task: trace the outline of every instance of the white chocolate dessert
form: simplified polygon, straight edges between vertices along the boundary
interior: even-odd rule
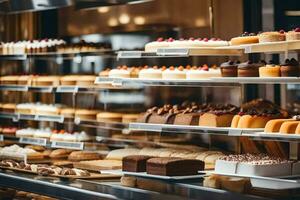
[[[52,132],[50,128],[45,128],[47,129],[39,129],[35,130],[34,135],[34,137],[39,138],[50,138],[52,134]]]
[[[215,172],[219,173],[228,174],[235,174],[251,176],[264,176],[268,177],[285,176],[292,175],[293,162],[279,158],[272,157],[262,154],[255,155],[251,154],[243,154],[241,155],[232,155],[226,156],[219,158],[216,162],[215,168]],[[297,171],[296,169],[293,171]],[[296,167],[298,166],[293,166]]]
[[[25,129],[21,129],[16,131],[16,136],[19,137],[33,137],[35,133],[36,130],[31,128],[27,128]]]
[[[145,51],[148,52],[156,52],[158,48],[165,48],[169,47],[169,43],[168,41],[163,39],[164,38],[158,38],[157,41],[154,41],[146,44],[145,47]]]
[[[113,69],[109,71],[109,75],[107,75],[111,78],[128,78],[132,77],[130,75],[130,70],[127,70],[129,69],[125,66],[121,67],[116,68],[118,69]]]
[[[139,78],[142,79],[162,79],[162,69],[160,69],[156,66],[151,67],[153,68],[148,68],[142,69],[139,73]]]
[[[186,79],[186,73],[187,69],[186,71],[181,65],[180,67],[176,68],[172,66],[162,72],[162,79],[169,80]]]

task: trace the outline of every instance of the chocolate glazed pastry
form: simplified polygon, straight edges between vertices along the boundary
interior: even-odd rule
[[[238,66],[238,77],[259,77],[259,67],[261,67],[265,65],[265,63],[266,62],[262,61],[259,63],[254,63],[250,61],[246,61],[248,62],[240,63]]]
[[[177,105],[173,106],[168,104],[169,105],[165,105],[161,108],[159,108],[155,113],[155,111],[150,115],[148,119],[148,123],[159,124],[173,124],[175,119],[175,117],[179,112],[180,114],[179,106]]]
[[[223,63],[220,65],[222,77],[237,77],[238,75],[238,64],[240,64],[240,61],[235,61],[237,62],[232,61],[228,61],[228,62]]]
[[[285,63],[281,64],[280,66],[281,76],[284,77],[299,77],[299,63],[296,59],[292,58],[291,60],[287,59],[286,58]]]

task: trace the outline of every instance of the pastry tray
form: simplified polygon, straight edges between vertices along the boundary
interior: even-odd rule
[[[295,189],[300,188],[300,175],[292,176],[272,177],[255,176],[251,175],[232,174],[228,173],[220,173],[212,171],[198,171],[200,172],[210,174],[214,174],[218,175],[235,177],[244,178],[249,178],[251,182],[252,187],[267,189],[280,190]]]
[[[196,175],[178,176],[165,176],[148,174],[145,172],[130,172],[119,170],[103,170],[100,172],[105,173],[109,173],[119,175],[125,175],[139,177],[141,178],[156,179],[170,181],[181,181],[195,179],[200,179],[207,175],[206,174],[201,172],[200,174]]]

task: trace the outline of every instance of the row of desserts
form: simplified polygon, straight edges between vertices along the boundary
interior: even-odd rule
[[[87,86],[94,85],[95,80],[97,76],[89,75],[77,75],[57,76],[49,76],[29,75],[23,75],[19,76],[13,75],[11,76],[4,76],[0,77],[0,83],[3,85],[16,85],[37,86],[58,86],[63,85],[68,86],[72,85],[83,86]]]
[[[79,142],[90,141],[94,138],[85,132],[84,131],[71,133],[67,132],[64,130],[51,130],[50,128],[38,129],[30,128],[26,128],[24,129],[20,129],[16,131],[15,135],[18,137],[28,137],[43,138],[50,139],[50,141],[62,141]]]
[[[79,118],[83,120],[96,120],[100,122],[118,122],[127,123],[136,121],[138,114],[127,114],[121,113],[105,112],[101,112],[97,110],[83,109],[66,108],[61,105],[53,104],[30,103],[14,104],[11,103],[3,104],[0,103],[0,111],[7,113],[32,114],[30,115],[61,115],[67,118]]]
[[[294,116],[293,118],[287,119],[278,119],[270,120],[266,125],[264,131],[266,133],[271,133],[290,134],[300,134],[300,125],[299,116]]]
[[[109,49],[112,47],[111,46],[105,43],[99,43],[87,42],[83,40],[77,43],[73,44],[66,44],[65,40],[59,39],[41,39],[43,40],[21,41],[13,42],[9,42],[5,43],[5,42],[0,43],[0,54],[5,55],[18,55],[36,53],[55,52],[64,53],[83,52],[87,52],[94,51],[102,49]]]
[[[258,99],[244,104],[239,108],[235,106],[231,105],[217,104],[195,104],[195,103],[179,105],[165,105],[161,107],[155,107],[148,109],[145,113],[141,114],[137,121],[141,123],[164,124],[189,125],[203,126],[212,127],[221,127],[244,128],[264,128],[267,122],[273,119],[286,118],[288,117],[288,113],[273,103],[266,100]]]
[[[291,41],[300,40],[300,28],[296,28],[296,29],[286,32],[284,30],[268,32],[263,32],[258,34],[245,32],[240,36],[232,38],[230,42],[222,40],[218,38],[210,38],[212,39],[204,38],[192,38],[186,39],[182,38],[178,40],[171,38],[166,39],[162,38],[158,38],[156,41],[150,42],[145,45],[145,52],[155,52],[161,48],[188,48],[219,47],[233,45],[237,45],[257,43],[277,42],[280,41]]]
[[[242,63],[238,61],[229,61],[221,64],[219,68],[215,66],[209,67],[207,65],[199,66],[189,66],[189,65],[185,67],[181,66],[177,67],[171,66],[168,68],[164,66],[160,68],[156,66],[150,67],[146,66],[138,68],[134,67],[129,68],[126,66],[119,67],[111,70],[107,69],[99,73],[100,77],[121,78],[131,78],[148,79],[179,80],[177,79],[184,80],[184,79],[191,80],[204,79],[216,77],[298,77],[300,73],[300,66],[297,60],[293,59],[286,59],[284,64],[277,65],[273,64],[271,60],[269,64],[263,61],[258,63],[254,63],[249,61]]]

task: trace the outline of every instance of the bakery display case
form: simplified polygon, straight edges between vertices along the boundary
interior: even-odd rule
[[[142,199],[298,199],[300,195],[299,133],[300,129],[298,103],[300,29],[295,25],[285,31],[265,31],[257,34],[246,32],[238,36],[244,30],[251,30],[242,19],[236,20],[236,27],[224,27],[223,23],[227,23],[243,15],[243,7],[248,1],[231,1],[226,5],[220,1],[190,0],[183,2],[153,0],[127,6],[129,1],[121,2],[122,6],[102,7],[107,1],[93,1],[89,4],[74,0],[65,8],[53,7],[51,11],[32,10],[28,13],[5,15],[7,22],[3,25],[7,30],[7,36],[1,34],[0,55],[0,187],[0,196],[23,199]],[[13,28],[8,25],[10,19],[16,22],[15,27],[19,30],[18,17],[27,15],[30,26],[10,40]],[[183,7],[188,10],[194,10],[194,6],[203,11],[178,17],[176,13]],[[222,10],[233,3],[237,9],[235,15],[224,15]],[[48,20],[56,24],[56,28],[43,26]],[[159,10],[161,14],[153,15],[147,8]],[[86,19],[99,19],[98,26]],[[23,29],[27,22],[21,20]]]

